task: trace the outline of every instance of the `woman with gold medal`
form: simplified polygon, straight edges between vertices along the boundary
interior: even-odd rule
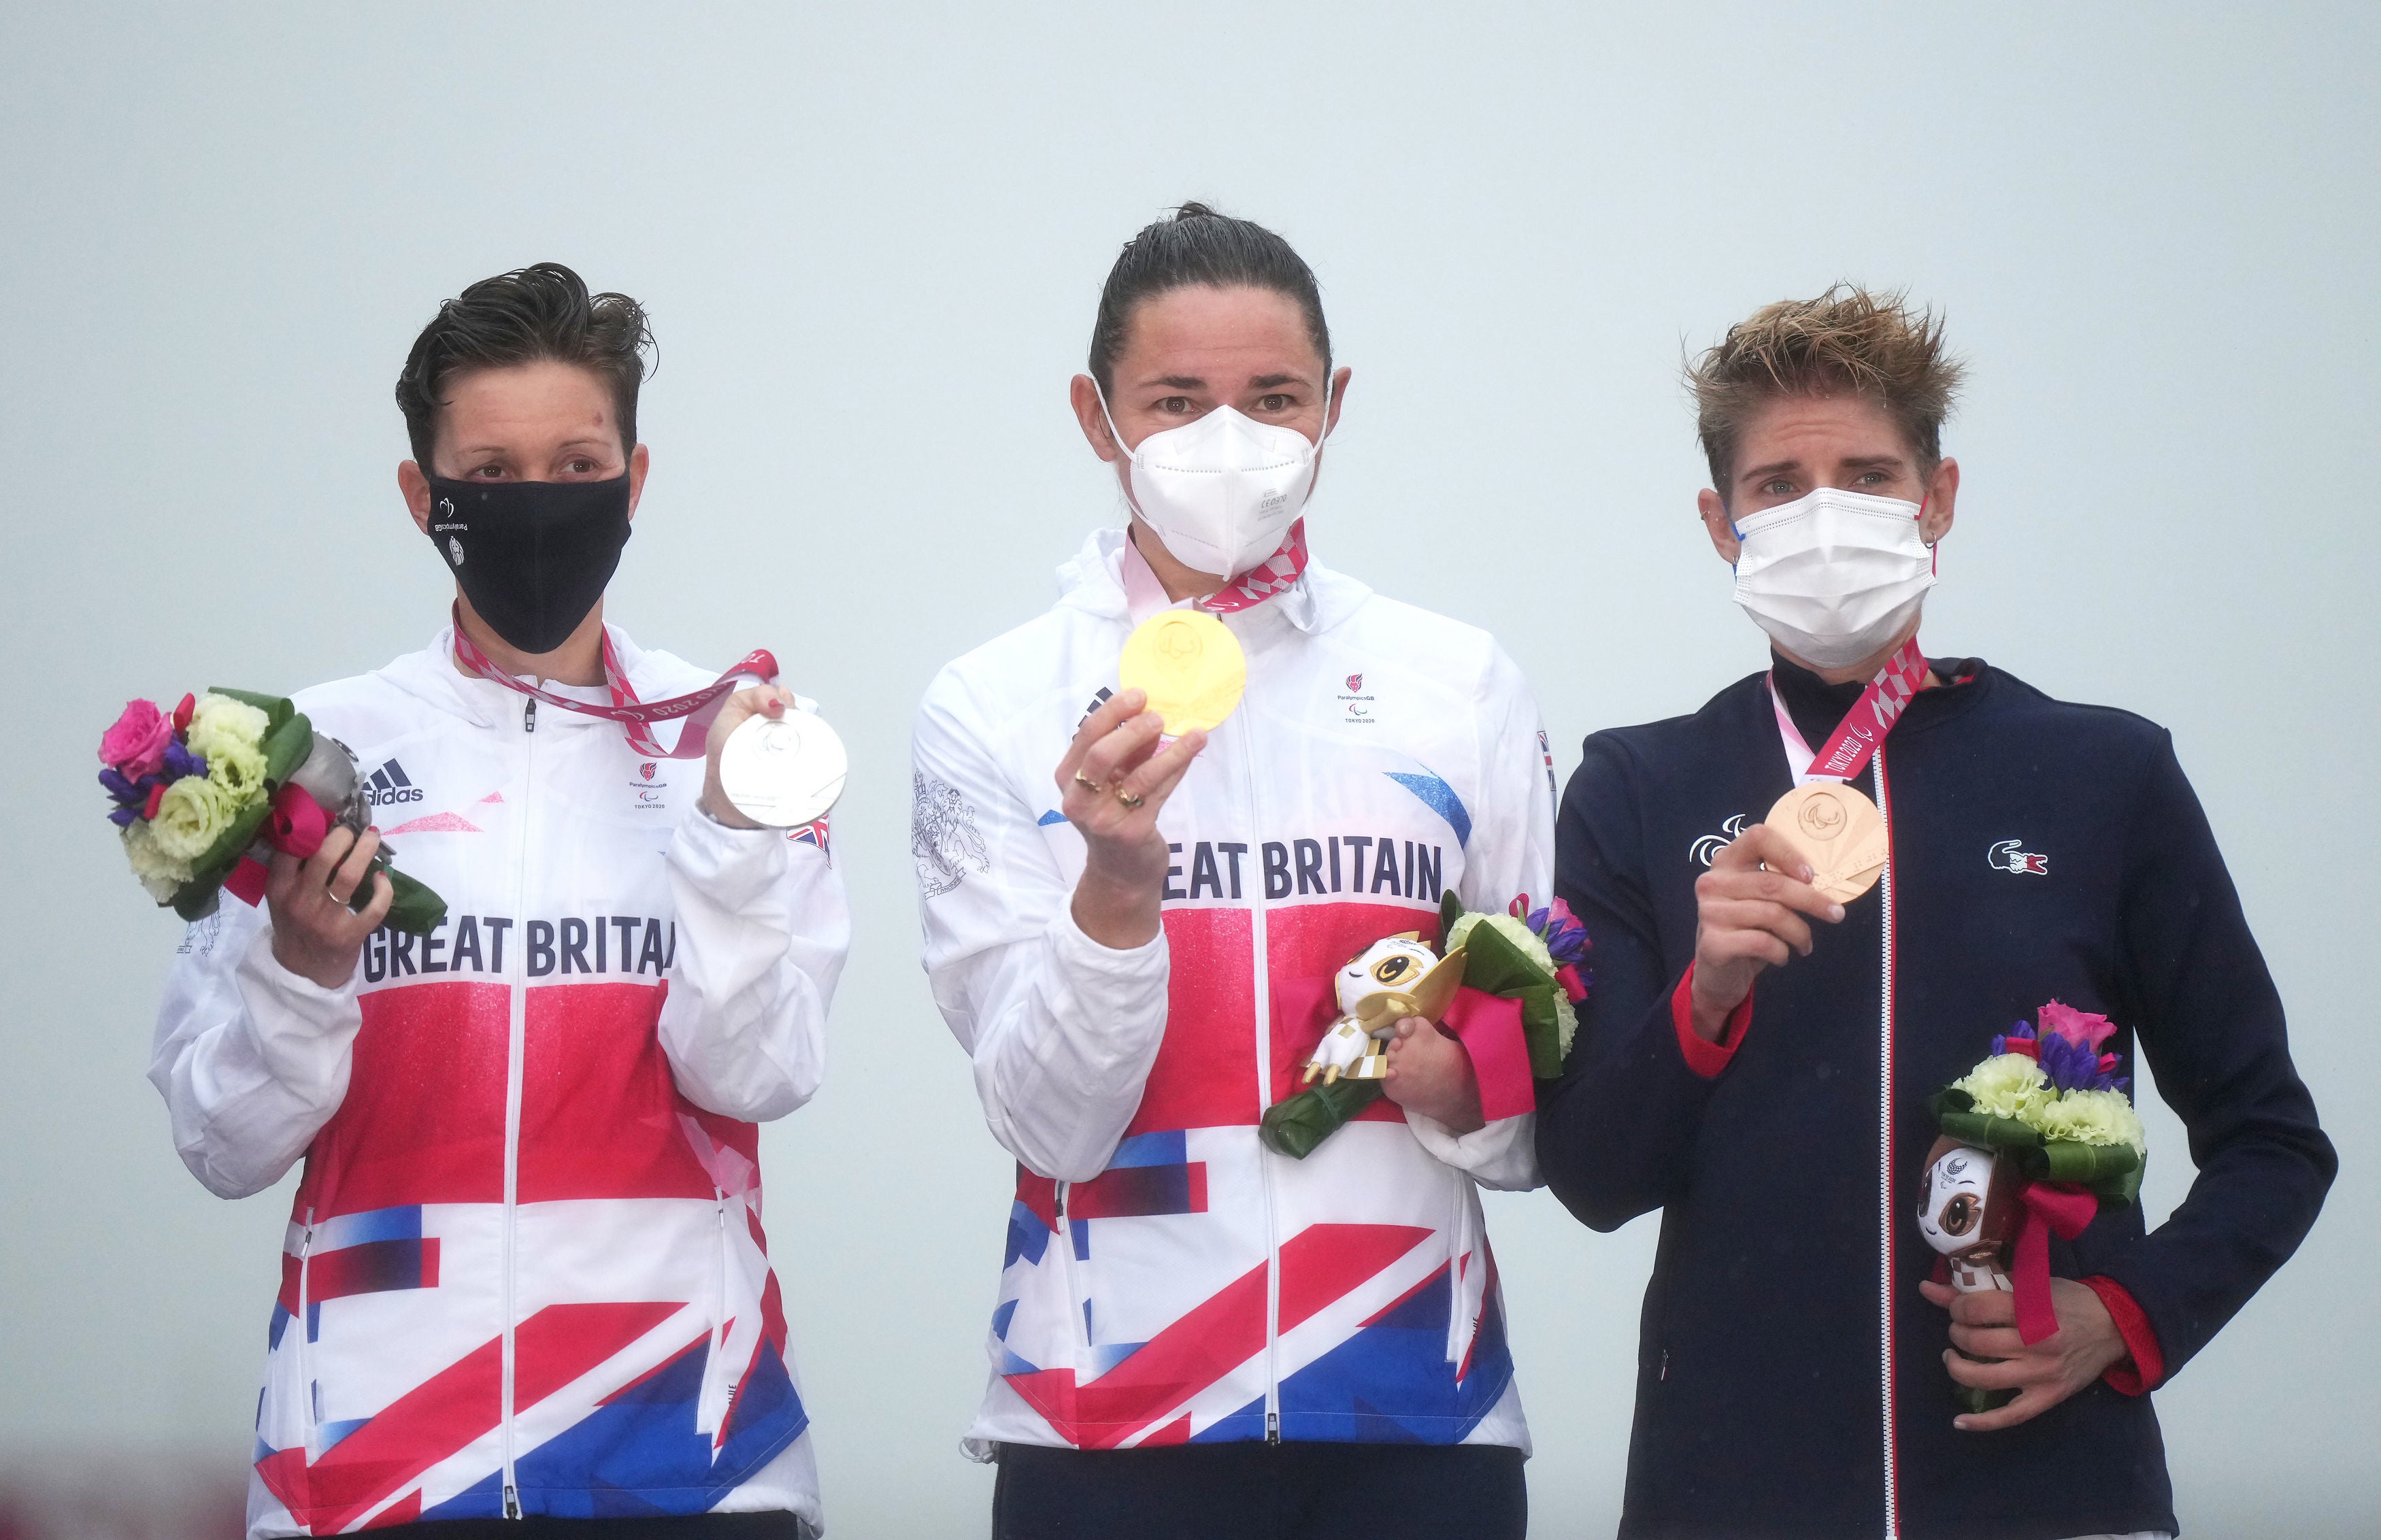
[[[1350,373],[1335,366],[1313,275],[1277,234],[1192,203],[1135,236],[1109,274],[1072,407],[1090,448],[1114,473],[1127,527],[1098,532],[1065,568],[1056,606],[947,666],[927,693],[915,731],[915,838],[930,980],[973,1071],[991,1130],[1019,1162],[1007,1244],[988,1342],[993,1375],[968,1448],[1000,1463],[995,1535],[1522,1534],[1527,1437],[1476,1188],[1535,1185],[1530,1112],[1487,1120],[1467,1050],[1416,1017],[1397,1026],[1379,1099],[1300,1159],[1265,1147],[1259,1118],[1294,1094],[1327,1026],[1334,973],[1386,936],[1435,936],[1443,899],[1496,913],[1550,883],[1552,788],[1535,705],[1513,664],[1485,633],[1384,597],[1309,557],[1307,505]]]

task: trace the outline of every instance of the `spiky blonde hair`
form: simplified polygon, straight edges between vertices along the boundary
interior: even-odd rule
[[[1940,427],[1953,406],[1964,374],[1964,363],[1945,352],[1942,319],[1930,311],[1911,309],[1901,290],[1875,295],[1855,284],[1838,283],[1813,299],[1779,301],[1759,309],[1687,366],[1686,378],[1697,406],[1697,431],[1717,490],[1726,495],[1742,432],[1753,412],[1777,397],[1851,392],[1873,400],[1899,423],[1926,473],[1940,460]]]

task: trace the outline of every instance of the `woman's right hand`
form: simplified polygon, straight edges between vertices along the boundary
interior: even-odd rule
[[[1146,709],[1142,691],[1121,691],[1085,718],[1056,772],[1063,813],[1086,841],[1086,864],[1072,898],[1072,918],[1087,936],[1105,947],[1125,950],[1144,945],[1159,932],[1161,892],[1171,855],[1157,826],[1158,813],[1207,739],[1197,728],[1160,751],[1163,719]]]
[[[371,862],[381,842],[376,829],[366,830],[360,840],[344,825],[331,829],[315,854],[302,862],[285,852],[275,852],[269,869],[266,898],[273,928],[272,952],[282,967],[330,991],[342,987],[353,972],[365,938],[384,922],[394,894],[386,874],[372,871]],[[348,908],[354,893],[368,876],[372,885],[371,899],[360,912]]]

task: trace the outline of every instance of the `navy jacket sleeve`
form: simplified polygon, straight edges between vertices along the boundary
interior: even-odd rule
[[[1541,1171],[1553,1192],[1578,1218],[1596,1229],[1609,1230],[1669,1201],[1682,1177],[1714,1084],[1690,1069],[1678,1040],[1668,1002],[1685,965],[1666,962],[1644,876],[1641,816],[1632,757],[1610,734],[1588,739],[1582,764],[1569,782],[1557,819],[1556,890],[1582,922],[1590,937],[1592,984],[1562,1080],[1540,1086],[1536,1137]]]
[[[2173,752],[2170,736],[2160,733],[2130,832],[2121,918],[2123,1021],[2130,1021],[2160,1094],[2184,1123],[2197,1174],[2185,1200],[2155,1232],[2093,1244],[2090,1270],[2113,1277],[2131,1293],[2156,1332],[2167,1376],[2196,1353],[2293,1253],[2313,1224],[2337,1168],[2337,1156],[2289,1053],[2282,1007],[2203,811]]]

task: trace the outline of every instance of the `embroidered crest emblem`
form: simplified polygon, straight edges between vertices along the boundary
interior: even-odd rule
[[[975,813],[954,786],[913,770],[912,856],[922,895],[930,899],[958,888],[969,872],[988,873],[988,852],[981,831],[975,825]]]

